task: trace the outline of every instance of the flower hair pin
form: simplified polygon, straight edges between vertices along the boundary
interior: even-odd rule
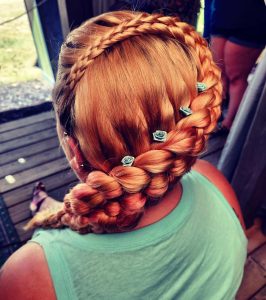
[[[153,132],[153,140],[156,141],[161,142],[165,142],[167,138],[167,132],[165,131],[159,130],[155,130],[157,131]]]
[[[198,92],[200,93],[206,90],[207,88],[206,84],[202,82],[197,82],[197,84],[196,84]]]
[[[185,117],[189,116],[193,113],[192,110],[188,107],[180,107],[179,110],[181,114]]]
[[[126,167],[128,167],[132,166],[133,163],[135,159],[133,156],[126,155],[128,156],[124,156],[122,160],[121,161],[122,165]]]

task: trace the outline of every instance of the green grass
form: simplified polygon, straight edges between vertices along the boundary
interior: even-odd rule
[[[204,26],[204,2],[205,1],[201,0],[201,7],[200,11],[198,15],[197,25],[196,28],[197,26],[197,31],[201,33],[202,34],[203,34]]]
[[[41,77],[41,72],[38,68],[34,67],[37,58],[34,44],[27,15],[24,16],[10,23],[0,26],[0,84],[32,80],[37,79]],[[14,17],[24,12],[25,12],[24,0],[0,0],[0,23],[6,20]]]

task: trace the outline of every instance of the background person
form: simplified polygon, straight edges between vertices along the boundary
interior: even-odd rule
[[[223,95],[223,99],[229,98],[229,104],[228,111],[222,123],[221,130],[228,132],[231,127],[244,93],[248,84],[247,79],[259,55],[266,44],[266,7],[262,0],[212,0],[211,27],[211,47],[215,63],[222,69]]]

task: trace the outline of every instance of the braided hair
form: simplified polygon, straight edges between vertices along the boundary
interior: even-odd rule
[[[81,233],[121,232],[135,228],[148,205],[158,202],[177,181],[188,171],[205,148],[208,135],[214,128],[220,113],[221,89],[220,72],[214,63],[206,42],[190,25],[180,22],[178,18],[153,14],[122,11],[103,14],[86,22],[70,33],[61,49],[58,73],[53,95],[58,121],[64,130],[78,141],[80,149],[89,167],[87,176],[84,182],[78,184],[65,196],[63,209],[53,213],[39,213],[29,222],[29,227],[48,227],[53,228],[68,227]],[[157,142],[152,139],[152,133],[158,129],[168,132],[166,142]],[[121,159],[127,154],[135,157],[133,165],[125,167],[121,163]],[[178,109],[182,106],[189,107],[193,112],[190,116],[183,117]],[[199,94],[196,82],[203,82],[208,88]]]

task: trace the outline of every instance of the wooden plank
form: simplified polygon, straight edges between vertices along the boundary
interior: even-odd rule
[[[21,241],[21,242],[25,242],[31,238],[34,231],[35,230],[30,230],[26,231],[22,228],[28,223],[29,219],[27,220],[22,221],[24,222],[18,223],[19,224],[15,225],[15,228],[18,234]]]
[[[32,199],[28,199],[27,201],[20,203],[19,204],[14,206],[9,209],[9,214],[11,219],[13,223],[14,224],[18,223],[27,219],[30,219],[32,215],[31,216],[31,212],[29,208],[31,200]]]
[[[54,111],[51,111],[47,112],[24,118],[17,120],[1,124],[0,127],[0,133],[4,132],[18,128],[30,125],[31,124],[35,124],[42,121],[55,118],[54,117]]]
[[[253,296],[250,300],[265,300],[266,298],[266,285],[256,293],[257,294]]]
[[[252,254],[251,256],[253,260],[257,262],[265,271],[266,273],[266,243],[264,244],[260,247],[253,253]],[[265,285],[266,283],[266,277],[265,279]]]
[[[257,264],[253,259],[249,257],[246,262],[245,269],[244,277],[241,284],[240,288],[237,294],[236,300],[247,300],[251,297],[260,289],[265,285],[266,281],[266,271]]]
[[[63,150],[61,149],[62,148],[56,147],[40,153],[38,153],[27,158],[26,158],[24,163],[19,163],[19,161],[17,160],[5,165],[1,167],[0,178],[1,179],[8,175],[10,175],[23,171],[27,170],[31,168],[56,159],[64,156]]]
[[[46,163],[41,166],[37,166],[31,169],[14,174],[13,175],[15,182],[11,184],[6,181],[6,179],[0,179],[0,192],[5,193],[5,192],[13,190],[21,186],[29,183],[38,181],[45,177],[61,171],[66,170],[69,168],[68,162],[67,162],[66,158],[58,158],[60,159]]]
[[[64,185],[68,184],[78,179],[77,178],[76,175],[69,169],[67,169],[60,172],[52,174],[52,175],[45,178],[43,178],[39,179],[43,182],[46,187],[48,191],[52,191],[61,186]],[[5,203],[8,208],[26,200],[31,199],[32,195],[33,187],[33,183],[29,183],[25,185],[14,190],[4,193],[3,196]],[[56,196],[58,195],[54,195],[52,196]]]
[[[70,189],[74,187],[79,181],[76,177],[75,180],[69,183],[68,184],[52,190],[50,191],[49,189],[48,192],[49,196],[57,200],[63,201],[64,196],[68,193]]]
[[[246,235],[248,239],[248,253],[251,254],[258,248],[264,244],[265,242],[266,244],[266,236],[262,233],[261,228],[262,220],[258,218],[254,220],[254,225],[246,231]]]
[[[10,208],[9,209],[9,214],[13,224],[16,224],[31,218],[31,213],[29,207],[31,200],[31,196],[29,199]],[[75,181],[55,189],[51,191],[47,189],[48,195],[54,199],[62,201],[66,193],[68,193],[69,189],[78,183]]]
[[[57,136],[57,134],[55,128],[53,127],[54,128],[47,129],[47,130],[35,133],[13,140],[2,143],[0,148],[0,152],[1,154],[12,150],[14,149],[18,149],[18,148],[34,144],[40,141],[43,141],[50,138]]]
[[[0,133],[0,139],[1,143],[25,136],[29,135],[30,134],[42,131],[49,128],[55,128],[55,119],[49,119],[44,121],[32,124],[31,125],[19,128],[15,128],[15,129]]]
[[[20,158],[27,158],[32,155],[51,149],[57,147],[59,147],[59,142],[57,137],[54,137],[40,142],[33,145],[22,147],[18,149],[15,148],[14,150],[7,152],[3,154],[0,154],[0,166],[3,165],[7,164]]]

